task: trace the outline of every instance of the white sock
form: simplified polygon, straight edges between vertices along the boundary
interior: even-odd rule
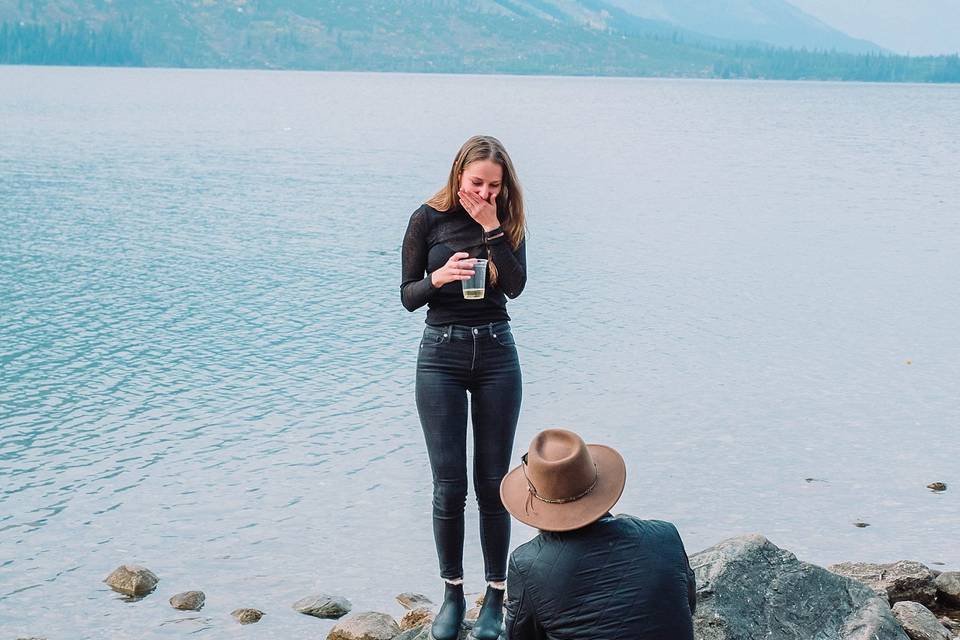
[[[444,579],[445,582],[449,584],[454,586],[463,584],[463,578],[458,578],[456,579]]]
[[[488,585],[493,588],[500,590],[505,590],[506,588],[506,583],[502,581],[498,582],[488,582]]]

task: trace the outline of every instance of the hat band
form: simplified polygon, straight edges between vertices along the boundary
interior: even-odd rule
[[[559,498],[546,498],[540,495],[526,473],[527,459],[527,453],[521,457],[522,463],[521,467],[528,486],[528,499],[524,509],[529,515],[529,508],[532,503],[531,498],[535,498],[545,503],[552,504],[563,504],[573,502],[586,496],[594,490],[599,480],[599,471],[596,463],[593,463],[595,472],[595,476],[592,483],[586,490],[579,494],[571,497]]]

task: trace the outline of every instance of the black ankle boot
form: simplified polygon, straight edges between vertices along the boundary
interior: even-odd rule
[[[462,584],[455,585],[445,582],[444,600],[431,626],[431,637],[435,640],[455,640],[459,637],[466,610],[466,603]]]
[[[501,632],[503,620],[503,603],[505,591],[488,585],[484,598],[483,603],[471,635],[476,640],[499,640]]]

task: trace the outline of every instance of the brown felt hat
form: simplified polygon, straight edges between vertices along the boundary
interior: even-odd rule
[[[502,480],[500,490],[501,499],[507,510],[521,522],[545,531],[568,531],[582,527],[598,519],[611,509],[619,499],[624,489],[626,473],[624,460],[618,452],[608,446],[593,444],[587,445],[576,433],[561,429],[550,429],[539,432],[533,439],[528,451],[522,458],[522,464],[508,473]]]

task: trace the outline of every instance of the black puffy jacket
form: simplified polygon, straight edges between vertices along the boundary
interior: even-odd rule
[[[516,549],[510,556],[507,585],[506,640],[693,640],[692,616],[696,600],[695,579],[677,529],[671,523],[622,515],[614,517],[608,514],[593,524],[570,532],[544,532]]]

